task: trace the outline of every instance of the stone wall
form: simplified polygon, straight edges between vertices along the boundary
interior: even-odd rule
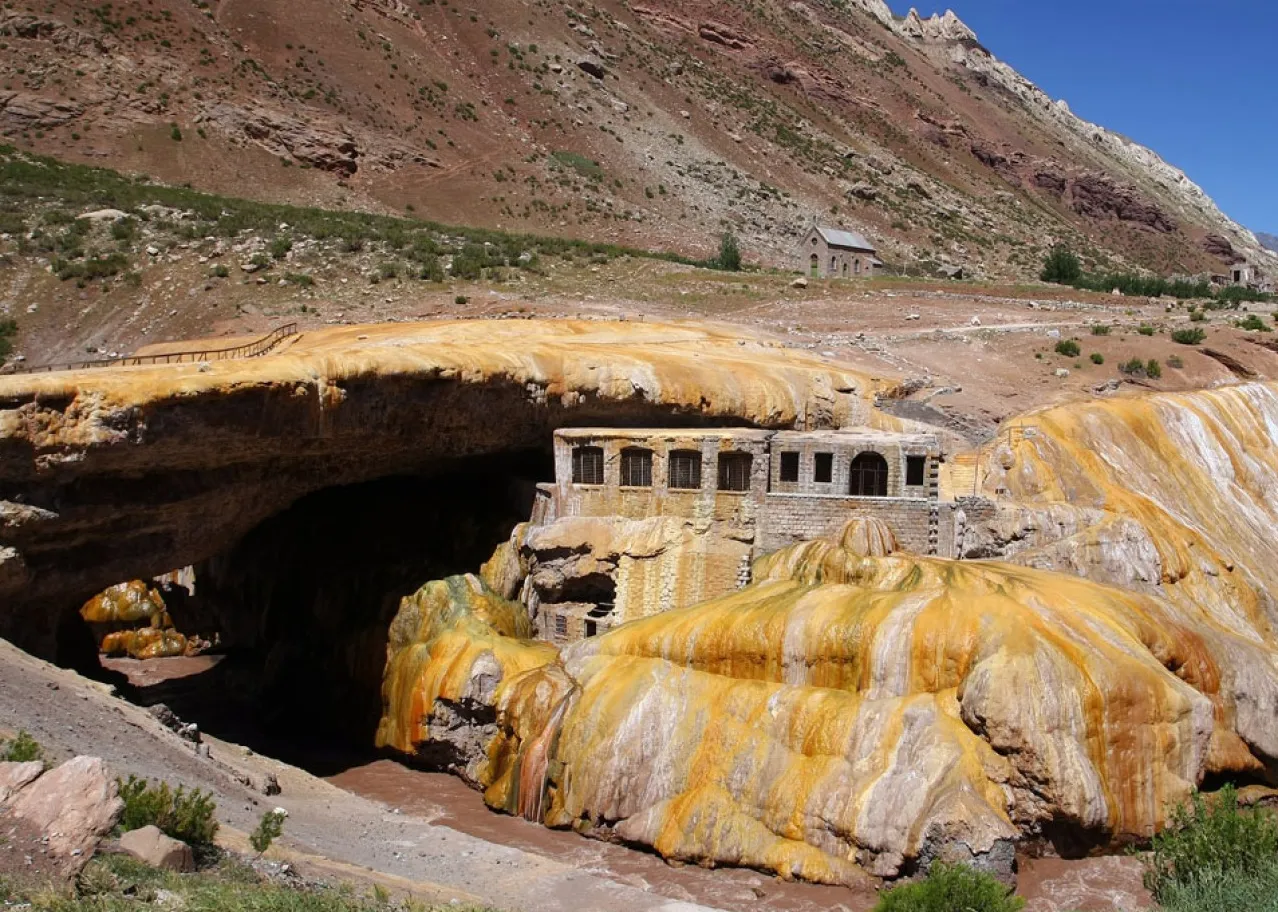
[[[774,493],[768,495],[758,538],[760,553],[766,553],[804,541],[836,535],[845,524],[859,514],[880,519],[892,529],[901,550],[921,555],[932,553],[931,529],[934,512],[933,502],[912,498],[877,498],[819,497]]]

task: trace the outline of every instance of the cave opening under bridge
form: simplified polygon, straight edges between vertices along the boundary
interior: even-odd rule
[[[195,594],[171,587],[164,595],[177,630],[219,640],[216,648],[198,660],[146,660],[161,668],[170,663],[180,676],[125,688],[129,698],[145,705],[162,703],[203,731],[312,770],[338,767],[371,754],[381,706],[380,688],[389,627],[401,600],[431,580],[477,571],[518,523],[529,519],[537,483],[554,477],[549,448],[498,454],[450,464],[428,475],[400,475],[322,489],[307,495],[252,529],[231,547],[195,566]],[[106,669],[138,668],[146,662],[107,660]]]

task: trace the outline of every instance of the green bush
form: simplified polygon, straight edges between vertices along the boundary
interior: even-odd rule
[[[1078,281],[1082,275],[1081,265],[1077,256],[1066,248],[1058,246],[1049,253],[1040,276],[1042,281],[1056,284],[1069,285]]]
[[[1278,881],[1278,818],[1266,810],[1247,810],[1239,807],[1235,787],[1227,786],[1210,798],[1196,793],[1189,804],[1179,806],[1173,813],[1170,825],[1153,839],[1152,849],[1145,863],[1144,884],[1159,902],[1179,897],[1182,901],[1196,893],[1218,893],[1250,880]],[[1245,905],[1201,906],[1197,908],[1250,909],[1257,907]],[[1196,906],[1181,905],[1187,910]]]
[[[1172,340],[1177,343],[1187,345],[1196,345],[1202,342],[1207,335],[1203,329],[1195,327],[1174,330],[1172,334]]]
[[[1249,314],[1243,319],[1236,322],[1237,327],[1244,330],[1266,332],[1270,331],[1270,327],[1257,314]]]
[[[1142,324],[1137,329],[1138,333],[1143,336],[1153,336],[1156,331],[1155,327],[1146,324]]]
[[[468,296],[462,295],[457,295],[454,300],[457,306],[463,306],[467,304],[469,300]]]
[[[150,786],[147,780],[130,775],[127,781],[118,780],[119,794],[125,805],[120,822],[121,831],[128,831],[153,824],[170,836],[198,847],[212,843],[219,825],[214,816],[216,806],[211,795],[198,789],[188,792],[180,785],[174,792],[165,781],[156,786]]]
[[[1102,353],[1098,352],[1094,352],[1090,355],[1090,359],[1093,364],[1100,365],[1104,364],[1105,359]]]
[[[1058,354],[1069,357],[1077,357],[1080,353],[1081,349],[1077,341],[1062,339],[1056,343],[1055,352]]]
[[[172,124],[170,132],[171,139],[178,142],[182,141],[183,137],[181,130],[177,124]]]
[[[113,222],[111,226],[111,234],[114,239],[122,242],[131,240],[135,237],[137,224],[136,220],[132,218],[123,218]]]
[[[301,273],[287,273],[284,277],[285,281],[292,285],[303,287],[311,287],[315,284],[312,275]]]
[[[1161,378],[1162,374],[1161,366],[1159,361],[1155,359],[1150,359],[1145,365],[1145,371],[1147,376],[1151,379],[1157,379]]]
[[[933,866],[924,880],[894,888],[884,893],[874,908],[874,912],[1017,912],[1023,908],[1025,901],[1012,895],[1012,891],[992,876],[963,865],[951,866],[937,863]]]
[[[27,731],[21,729],[14,738],[4,743],[0,750],[0,762],[28,762],[39,761],[43,759],[43,749]],[[0,364],[4,360],[0,358]]]
[[[1189,319],[1193,322],[1203,322],[1207,320],[1207,315],[1205,311],[1199,310],[1192,310],[1189,314]]]
[[[292,239],[287,237],[277,237],[271,241],[269,248],[271,256],[276,260],[283,260],[292,249],[293,245]]]
[[[17,333],[17,322],[10,318],[0,318],[0,365],[4,364],[11,353],[13,348],[13,339]]]
[[[223,264],[217,264],[211,268],[210,274],[215,277],[224,278],[229,277],[229,270],[227,266]]]
[[[1118,365],[1119,369],[1122,373],[1135,376],[1144,376],[1147,363],[1138,357],[1134,357]]]
[[[715,265],[719,269],[729,271],[741,271],[742,259],[737,239],[731,232],[726,232],[721,236],[719,252]]]
[[[256,828],[250,835],[249,840],[252,847],[259,855],[263,854],[278,837],[282,835],[284,821],[288,813],[280,808],[264,812]]]
[[[1091,327],[1091,334],[1097,336],[1106,336],[1110,334],[1112,327],[1107,324],[1093,324]]]

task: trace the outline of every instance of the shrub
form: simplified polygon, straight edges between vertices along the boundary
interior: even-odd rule
[[[1146,365],[1143,360],[1137,357],[1133,357],[1127,361],[1120,364],[1119,369],[1122,373],[1135,376],[1144,376]]]
[[[1146,375],[1151,379],[1157,379],[1161,378],[1162,372],[1160,362],[1155,359],[1150,359],[1145,366]]]
[[[1244,319],[1237,321],[1236,325],[1242,330],[1266,332],[1270,331],[1270,327],[1264,322],[1262,318],[1255,314],[1248,314]]]
[[[226,278],[229,274],[229,270],[227,266],[223,264],[217,264],[211,269],[210,274],[215,277]]]
[[[13,345],[13,338],[17,332],[17,322],[10,318],[0,318],[0,365],[3,365],[12,351]]]
[[[1207,320],[1207,316],[1205,311],[1198,310],[1194,310],[1189,312],[1189,319],[1193,322],[1203,322]]]
[[[468,303],[469,299],[466,295],[457,295],[454,300],[455,304],[458,306],[464,306]]]
[[[28,762],[39,761],[43,759],[43,749],[27,731],[21,729],[15,737],[0,747],[0,761],[7,762]]]
[[[1067,285],[1072,284],[1079,280],[1082,275],[1081,265],[1077,256],[1066,248],[1058,246],[1049,253],[1040,276],[1042,281],[1050,283]]]
[[[1102,353],[1098,352],[1094,352],[1090,355],[1090,359],[1093,364],[1100,365],[1104,364],[1105,359]]]
[[[1081,350],[1078,341],[1062,339],[1056,343],[1055,352],[1058,354],[1069,357],[1075,357],[1079,355]]]
[[[962,865],[952,865],[934,864],[924,880],[894,888],[884,894],[874,908],[874,912],[980,912],[1017,912],[1023,908],[1025,901],[1012,895],[1012,891],[990,875]]]
[[[249,838],[252,847],[260,856],[268,849],[275,839],[282,835],[283,824],[288,812],[281,808],[276,808],[263,814],[257,826]]]
[[[183,138],[181,130],[177,124],[172,124],[171,126],[170,135],[172,140],[180,142]]]
[[[1110,334],[1112,327],[1107,324],[1093,324],[1091,327],[1091,334],[1097,336],[1106,336]]]
[[[293,245],[292,239],[285,237],[277,237],[271,241],[269,248],[271,256],[276,260],[283,260],[292,249]]]
[[[1196,345],[1202,342],[1207,335],[1203,329],[1196,327],[1178,329],[1172,332],[1172,340],[1177,343],[1187,345]]]
[[[742,260],[737,239],[731,232],[726,232],[721,236],[719,252],[715,265],[720,269],[728,271],[741,271]]]
[[[131,240],[135,237],[137,224],[136,220],[132,218],[124,218],[116,220],[112,223],[110,231],[113,238],[119,241],[127,241]]]
[[[211,844],[219,827],[214,815],[216,807],[211,795],[196,789],[187,793],[182,785],[174,791],[163,781],[158,787],[149,785],[147,780],[131,775],[127,781],[118,780],[119,794],[125,805],[120,824],[121,831],[129,831],[153,824],[170,836],[196,846]]]
[[[1188,805],[1181,805],[1174,811],[1168,828],[1154,838],[1151,851],[1145,863],[1144,883],[1158,901],[1203,891],[1211,892],[1227,888],[1229,881],[1241,882],[1250,879],[1278,879],[1278,818],[1268,811],[1242,809],[1238,805],[1236,788],[1226,786],[1210,799],[1196,793]],[[1246,904],[1238,906],[1203,906],[1199,908],[1256,908]]]
[[[1168,358],[1168,366],[1176,369],[1180,369],[1184,367],[1183,359],[1176,355],[1173,355]]]
[[[1154,327],[1147,324],[1143,324],[1138,327],[1137,332],[1143,336],[1153,336],[1156,331]]]
[[[285,281],[292,285],[303,287],[312,287],[315,281],[311,275],[302,273],[287,273],[284,277]]]

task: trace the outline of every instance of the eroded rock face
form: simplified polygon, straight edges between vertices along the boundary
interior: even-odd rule
[[[256,526],[312,491],[397,475],[440,476],[488,457],[524,452],[547,453],[554,428],[569,424],[696,425],[738,423],[772,427],[833,427],[890,420],[871,414],[869,378],[794,351],[697,327],[652,324],[558,321],[483,321],[342,328],[307,333],[283,353],[245,361],[213,362],[206,371],[192,365],[0,378],[0,480],[6,501],[0,504],[0,634],[47,656],[54,656],[63,613],[120,580],[145,579],[225,552]]]
[[[1219,622],[1159,597],[1020,566],[889,555],[881,536],[865,526],[848,529],[840,544],[822,541],[795,546],[757,562],[754,584],[731,596],[633,622],[557,655],[501,632],[519,622],[480,623],[494,597],[478,586],[444,583],[451,596],[404,604],[417,640],[399,636],[388,670],[383,729],[398,736],[383,742],[420,756],[429,746],[440,707],[468,700],[493,712],[482,731],[487,744],[469,743],[464,764],[490,805],[545,823],[649,844],[670,858],[761,867],[787,876],[847,885],[940,859],[971,861],[1007,873],[1013,840],[1034,835],[1094,844],[1150,835],[1206,775],[1262,774],[1271,748],[1253,735],[1250,704],[1273,705],[1278,679],[1273,648],[1240,638]]]

